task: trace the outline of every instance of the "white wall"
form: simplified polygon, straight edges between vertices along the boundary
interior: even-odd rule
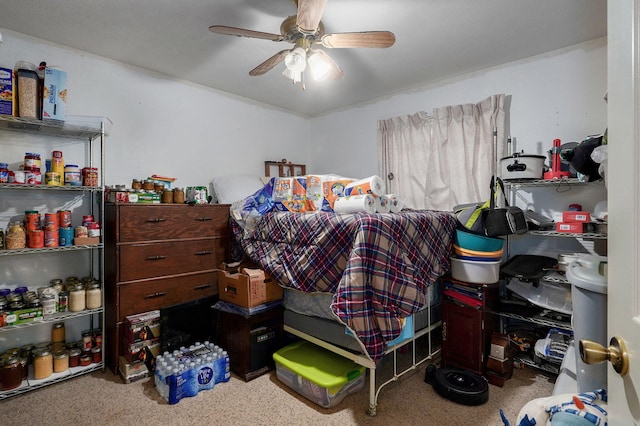
[[[482,71],[462,76],[411,92],[401,93],[376,102],[333,113],[311,120],[311,153],[310,168],[316,173],[332,172],[348,176],[363,177],[377,173],[376,137],[377,120],[423,111],[430,112],[436,107],[477,102],[493,94],[502,93],[511,97],[510,118],[511,135],[517,143],[516,149],[531,154],[542,154],[552,147],[553,139],[560,138],[563,142],[582,141],[587,135],[602,133],[606,126],[606,104],[602,99],[606,89],[606,75],[607,63],[606,38]]]
[[[25,60],[37,64],[44,59],[49,65],[58,65],[68,72],[69,97],[67,114],[108,117],[114,123],[107,141],[105,178],[107,184],[130,184],[133,178],[143,178],[155,173],[178,178],[175,186],[207,185],[214,175],[264,174],[264,160],[278,160],[285,158],[298,163],[308,163],[308,146],[302,142],[309,138],[309,121],[304,118],[193,84],[173,79],[156,73],[60,46],[2,29],[4,43],[0,47],[0,67],[12,68],[17,60]],[[20,158],[6,158],[12,164]]]

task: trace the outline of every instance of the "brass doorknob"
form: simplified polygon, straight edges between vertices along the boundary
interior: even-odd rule
[[[588,364],[597,364],[606,361],[610,361],[614,369],[620,376],[624,376],[628,373],[629,363],[629,358],[626,346],[624,342],[621,338],[615,336],[610,339],[610,346],[606,348],[600,344],[591,340],[583,339],[579,340],[579,350],[582,361]]]

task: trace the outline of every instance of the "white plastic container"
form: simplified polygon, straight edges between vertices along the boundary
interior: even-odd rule
[[[524,282],[514,278],[509,283],[507,288],[537,306],[570,315],[573,311],[571,288],[565,284],[550,282],[541,280],[536,288],[530,283]]]
[[[451,255],[451,275],[454,279],[465,282],[477,284],[491,284],[499,281],[499,274],[501,261],[477,261],[461,259]]]

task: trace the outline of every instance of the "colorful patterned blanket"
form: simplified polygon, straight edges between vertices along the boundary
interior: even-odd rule
[[[405,210],[400,213],[384,214],[372,214],[362,213],[346,215],[331,213],[300,214],[284,212],[268,212],[258,223],[253,231],[245,235],[237,223],[233,224],[234,234],[246,255],[274,277],[280,285],[308,292],[320,291],[334,293],[332,309],[338,319],[356,334],[375,363],[384,355],[385,343],[398,337],[402,329],[402,318],[409,316],[426,304],[426,288],[449,270],[449,257],[457,220],[450,212]]]

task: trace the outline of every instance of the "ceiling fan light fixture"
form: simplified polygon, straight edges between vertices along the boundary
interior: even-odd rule
[[[286,68],[294,73],[301,73],[305,70],[306,66],[306,53],[304,49],[300,47],[297,47],[293,49],[286,55],[284,60]]]
[[[300,82],[302,79],[302,72],[296,72],[286,67],[282,73],[283,76],[292,81],[294,84]]]
[[[314,80],[319,81],[324,79],[328,77],[333,65],[327,60],[325,56],[315,51],[311,51],[309,55],[307,60],[312,76]]]

